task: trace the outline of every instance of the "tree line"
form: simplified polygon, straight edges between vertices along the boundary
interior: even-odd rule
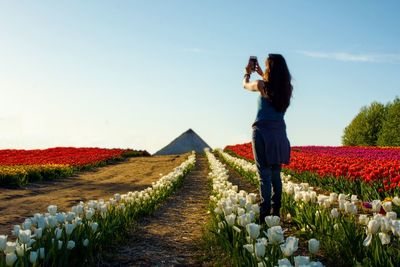
[[[400,98],[396,97],[393,101],[388,103],[385,105],[376,101],[372,102],[369,106],[365,106],[361,108],[359,113],[355,116],[349,125],[345,127],[342,139],[342,144],[346,146],[400,146]]]

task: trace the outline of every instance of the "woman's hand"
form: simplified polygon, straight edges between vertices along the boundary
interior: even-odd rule
[[[248,74],[251,74],[252,72],[252,67],[250,61],[245,68],[245,72]]]
[[[258,63],[258,61],[256,63],[255,70],[262,78],[263,76],[263,72],[261,68]]]

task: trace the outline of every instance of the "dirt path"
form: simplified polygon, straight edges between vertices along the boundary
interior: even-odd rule
[[[95,169],[81,173],[72,177],[51,181],[32,183],[25,187],[17,189],[0,188],[0,234],[10,234],[13,224],[22,223],[26,217],[32,216],[37,212],[46,212],[47,206],[51,204],[57,205],[60,211],[66,211],[81,201],[85,201],[102,198],[107,199],[116,193],[125,193],[129,191],[141,190],[149,186],[154,181],[158,180],[162,174],[166,174],[171,171],[187,159],[189,154],[179,155],[130,158],[123,162]]]
[[[203,233],[204,225],[208,219],[207,208],[210,192],[207,180],[207,176],[209,171],[207,159],[204,155],[197,154],[196,166],[184,179],[182,187],[158,208],[153,215],[145,217],[138,222],[138,226],[136,230],[132,230],[129,234],[128,241],[124,246],[113,249],[113,254],[102,261],[100,266],[202,266],[201,258],[204,252],[199,248]]]
[[[255,193],[259,194],[259,193],[258,189],[243,177],[237,171],[231,167],[229,165],[225,164],[226,168],[229,172],[229,180],[233,185],[237,185],[239,189],[240,190],[244,190],[249,193]],[[224,163],[224,161],[216,152],[215,154],[216,158],[223,163]]]

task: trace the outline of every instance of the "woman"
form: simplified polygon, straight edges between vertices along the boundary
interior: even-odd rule
[[[263,79],[250,82],[250,76],[252,71],[252,67],[250,61],[245,69],[245,73],[243,83],[244,88],[251,91],[260,93],[258,100],[258,109],[256,119],[252,126],[253,128],[252,144],[254,157],[260,179],[260,194],[261,198],[260,211],[260,221],[264,222],[265,216],[272,215],[279,216],[281,204],[282,184],[280,175],[281,165],[289,163],[290,157],[290,144],[286,132],[286,127],[284,119],[284,115],[290,103],[293,88],[291,84],[291,76],[285,60],[281,54],[269,54],[265,63],[267,68],[264,74],[257,62],[255,64],[255,70]],[[271,211],[271,184],[273,189],[272,204],[272,214]]]

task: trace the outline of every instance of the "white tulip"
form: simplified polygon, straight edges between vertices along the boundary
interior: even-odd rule
[[[260,206],[257,204],[253,204],[251,209],[255,214],[259,214],[260,212]]]
[[[377,220],[373,219],[369,221],[367,227],[367,233],[374,234],[379,230],[380,224]]]
[[[331,211],[331,217],[334,218],[338,218],[339,214],[338,210],[336,209],[338,208],[333,208]]]
[[[23,244],[27,244],[30,241],[31,237],[31,230],[20,230],[19,233],[18,238],[19,242]]]
[[[345,201],[346,199],[346,195],[341,193],[340,195],[339,193],[338,200],[341,201]]]
[[[372,211],[375,212],[380,212],[381,208],[381,201],[379,200],[373,200],[372,203]]]
[[[26,219],[25,220],[23,224],[22,223],[22,228],[26,230],[30,229],[32,225],[32,220],[28,218]]]
[[[17,255],[14,253],[7,253],[6,256],[6,265],[9,266],[13,266],[17,259]]]
[[[0,235],[0,251],[4,251],[6,247],[7,241],[8,236],[6,235]]]
[[[57,206],[55,205],[49,205],[47,209],[50,214],[50,215],[55,216],[57,212]]]
[[[368,225],[369,219],[368,215],[364,214],[361,214],[359,217],[359,223],[362,225]]]
[[[246,210],[240,207],[239,208],[238,206],[237,211],[238,216],[240,216],[244,214],[245,214],[246,211],[244,211]]]
[[[243,246],[248,252],[253,253],[254,252],[254,248],[253,244],[246,244]]]
[[[23,257],[25,253],[26,247],[26,245],[24,244],[21,245],[17,243],[15,249],[16,253],[19,257]]]
[[[318,261],[314,262],[316,261],[311,261],[308,266],[311,267],[324,267],[324,265],[320,262]]]
[[[39,251],[40,259],[44,259],[45,257],[45,249],[46,248],[43,247],[39,248]]]
[[[256,201],[256,197],[258,196],[254,193],[249,193],[246,198],[246,201],[251,204],[254,204]]]
[[[4,250],[5,255],[6,254],[10,253],[14,253],[16,249],[16,242],[14,242],[8,241],[6,244],[6,246]]]
[[[356,195],[352,195],[351,198],[351,202],[353,203],[357,203],[358,201],[358,196]]]
[[[42,215],[41,216],[37,218],[37,224],[38,228],[44,229],[46,226],[46,217]]]
[[[275,244],[280,244],[284,242],[284,234],[282,229],[281,226],[273,226],[267,230],[267,236],[270,243]]]
[[[381,241],[382,245],[385,245],[390,243],[390,236],[389,234],[380,232],[379,235],[379,237]]]
[[[330,196],[329,197],[331,202],[333,202],[337,201],[338,197],[338,194],[336,193],[330,193]]]
[[[386,213],[386,217],[392,220],[396,220],[397,218],[397,213],[392,211],[390,211]]]
[[[30,254],[30,259],[29,257],[30,263],[35,264],[37,260],[38,256],[38,253],[35,251],[31,251]]]
[[[264,244],[259,242],[256,242],[255,245],[255,254],[257,258],[261,258],[264,257],[266,250],[266,248]]]
[[[48,215],[47,219],[46,217],[47,223],[50,227],[51,228],[57,227],[56,226],[58,222],[55,216],[50,215],[49,217]]]
[[[19,236],[19,233],[21,229],[20,225],[14,225],[13,227],[12,234],[17,237]]]
[[[54,232],[57,240],[61,238],[63,230],[59,228],[56,228]]]
[[[34,230],[34,234],[36,238],[37,239],[41,239],[43,233],[43,229],[41,228],[37,228]]]
[[[320,242],[318,240],[314,239],[310,239],[308,242],[308,247],[311,254],[315,254],[318,253],[320,246]]]
[[[307,256],[296,256],[295,258],[294,256],[295,265],[296,267],[301,266],[308,266],[308,265],[310,261],[309,257]]]
[[[248,234],[249,234],[250,238],[254,240],[257,239],[260,233],[261,226],[257,224],[253,223],[249,223],[251,224],[246,225],[246,229]]]
[[[380,226],[381,232],[387,233],[387,232],[391,231],[391,222],[389,218],[387,217],[382,217],[380,221]]]
[[[353,215],[357,214],[357,206],[351,202],[346,202],[345,205],[345,212],[349,213],[350,214],[355,214]]]
[[[220,215],[224,212],[218,207],[217,206],[214,210],[214,214],[215,213],[219,215]]]
[[[66,216],[66,221],[68,221],[70,223],[73,221],[76,215],[76,213],[74,212],[68,212]]]
[[[63,241],[59,240],[58,241],[58,249],[61,250],[63,245]]]
[[[278,216],[274,216],[270,215],[272,216],[267,216],[265,217],[265,221],[268,227],[279,226],[280,222],[280,217]]]
[[[64,223],[66,219],[66,217],[65,213],[57,213],[55,216],[59,224],[60,223]]]
[[[278,260],[278,267],[293,267],[293,266],[290,261],[286,258]]]
[[[384,203],[383,201],[382,206],[386,213],[387,212],[391,212],[392,210],[392,202],[388,201],[385,202]]]
[[[229,226],[233,226],[235,222],[236,216],[235,214],[231,214],[226,216],[225,215],[225,219],[227,223]]]
[[[75,224],[71,224],[67,223],[65,225],[65,229],[66,233],[68,236],[72,234],[72,233],[75,228]]]
[[[75,242],[71,240],[67,242],[67,248],[68,250],[72,250],[75,246]]]
[[[98,227],[98,223],[96,222],[92,222],[90,225],[93,232],[96,232]]]
[[[346,200],[340,200],[339,198],[338,203],[339,205],[338,206],[339,210],[345,210],[345,206]]]
[[[89,241],[90,240],[86,239],[82,241],[83,246],[86,247],[89,245]]]
[[[299,239],[291,236],[287,238],[284,244],[281,244],[280,247],[282,252],[285,257],[290,257],[293,253],[297,251],[298,247],[298,243]]]
[[[392,201],[396,206],[400,206],[400,198],[398,198],[397,196],[393,198]]]

